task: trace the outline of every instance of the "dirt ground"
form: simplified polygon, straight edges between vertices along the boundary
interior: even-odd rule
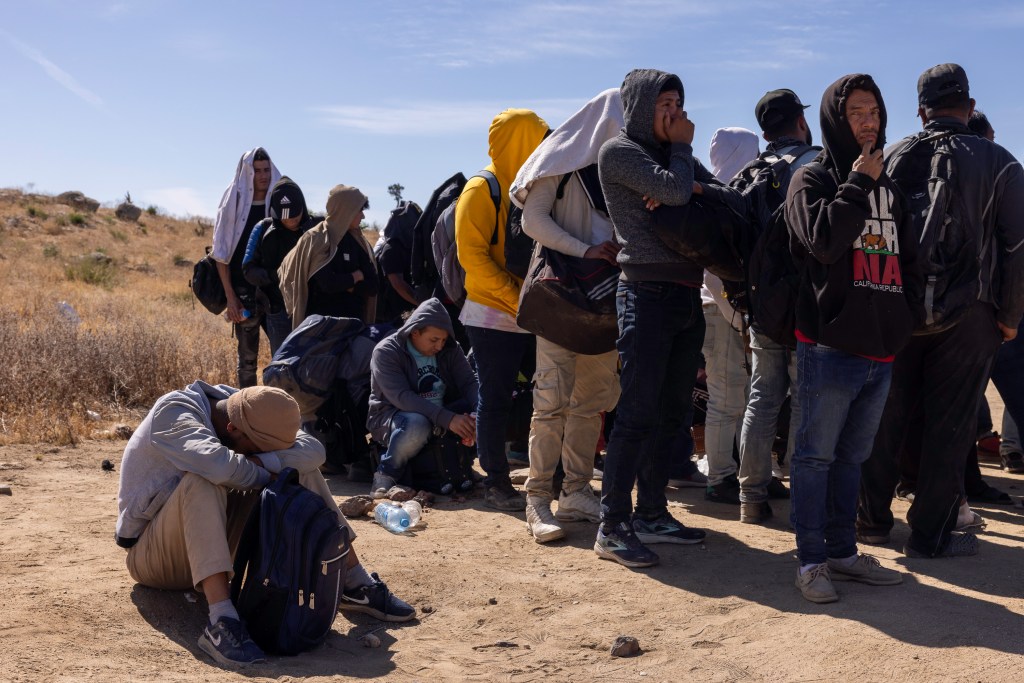
[[[479,497],[460,503],[442,503],[425,513],[426,527],[414,534],[394,537],[365,518],[353,522],[360,536],[355,545],[365,564],[420,611],[417,622],[385,626],[364,615],[340,615],[324,646],[298,657],[270,658],[266,664],[242,673],[218,669],[195,645],[206,614],[203,597],[136,586],[124,568],[124,552],[113,543],[118,474],[102,471],[101,460],[110,459],[118,470],[123,443],[87,442],[73,448],[14,446],[0,448],[0,483],[11,484],[13,496],[0,495],[0,681],[312,681],[366,679],[396,681],[929,681],[1010,681],[1024,675],[1023,510],[1018,507],[977,508],[989,521],[977,558],[950,560],[907,560],[898,550],[909,531],[902,521],[907,504],[894,500],[898,521],[891,546],[871,550],[886,564],[906,570],[905,584],[893,588],[839,583],[840,603],[819,606],[804,601],[794,587],[794,538],[787,526],[788,506],[775,501],[775,521],[768,527],[739,524],[737,508],[706,502],[698,489],[670,493],[673,514],[708,531],[707,543],[697,546],[658,547],[662,565],[637,572],[594,557],[594,524],[569,524],[567,540],[540,546],[526,532],[522,516],[487,511]],[[1018,498],[1024,494],[1024,477],[1004,474],[993,463],[982,463],[987,480]],[[638,637],[643,653],[631,659],[610,658],[609,646],[620,633]],[[335,477],[330,486],[339,500],[367,489]],[[383,642],[379,649],[365,649],[356,639],[375,629]]]

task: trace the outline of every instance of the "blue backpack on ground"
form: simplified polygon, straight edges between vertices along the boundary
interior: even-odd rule
[[[350,550],[349,531],[321,497],[299,485],[297,471],[286,467],[260,494],[260,499],[249,517],[235,557],[231,597],[252,638],[266,652],[293,655],[312,648],[323,642],[333,623],[345,578],[345,559]]]

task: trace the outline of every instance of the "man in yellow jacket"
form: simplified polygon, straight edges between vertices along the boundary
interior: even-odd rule
[[[522,165],[549,131],[546,122],[531,110],[509,109],[494,118],[489,129],[489,153],[492,163],[485,168],[498,179],[500,203],[497,213],[487,180],[480,176],[471,178],[463,189],[456,207],[455,234],[459,261],[466,273],[465,284],[467,295],[459,320],[465,325],[475,356],[479,383],[477,411],[477,442],[481,465],[486,473],[486,505],[501,510],[516,511],[525,509],[525,500],[511,483],[504,449],[507,419],[510,411],[515,380],[524,362],[534,363],[535,338],[517,326],[515,318],[522,281],[505,268],[505,228],[510,204],[508,189]]]

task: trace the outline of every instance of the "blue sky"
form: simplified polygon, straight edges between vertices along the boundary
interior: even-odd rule
[[[811,107],[808,118],[817,134],[816,106],[825,87],[844,73],[867,72],[876,77],[888,105],[890,141],[917,130],[915,81],[923,69],[948,60],[965,66],[973,94],[993,122],[999,141],[1020,159],[1024,153],[1024,95],[1019,69],[1024,60],[1024,2],[756,0],[524,0],[514,3],[444,1],[292,2],[34,0],[8,4],[0,21],[1,185],[55,193],[76,188],[103,202],[113,202],[129,191],[138,205],[155,204],[175,214],[212,215],[243,150],[264,145],[279,168],[301,185],[312,208],[322,210],[328,189],[339,182],[358,186],[372,198],[368,219],[383,223],[392,204],[386,186],[401,182],[407,198],[424,203],[434,187],[458,169],[469,175],[487,164],[487,129],[492,117],[507,106],[534,108],[553,128],[599,91],[617,85],[632,67],[652,67],[679,73],[686,88],[685,107],[696,124],[695,152],[705,161],[712,132],[727,125],[756,129],[752,107],[766,90],[789,86]]]

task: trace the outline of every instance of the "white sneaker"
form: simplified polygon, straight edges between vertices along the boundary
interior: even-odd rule
[[[550,507],[550,501],[539,497],[529,496],[527,500],[526,515],[527,529],[538,543],[544,543],[563,538],[566,534],[552,513]]]
[[[601,508],[599,499],[588,486],[580,490],[567,495],[563,492],[559,497],[557,510],[554,516],[560,521],[579,521],[600,522]]]

